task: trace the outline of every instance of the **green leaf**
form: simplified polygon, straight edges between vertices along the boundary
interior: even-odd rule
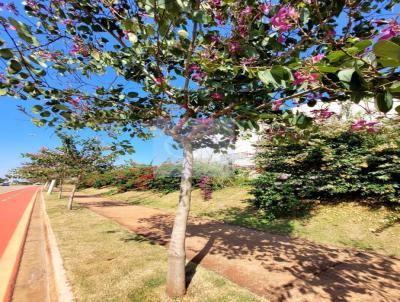
[[[389,88],[390,92],[394,93],[395,92],[400,92],[400,81],[397,81],[393,83]]]
[[[400,61],[388,58],[379,58],[378,61],[383,67],[396,67],[400,66]]]
[[[392,42],[387,40],[382,40],[380,41],[374,45],[373,50],[376,56],[381,57],[387,59],[391,59],[397,61],[400,63],[400,46],[395,43]]]
[[[2,48],[4,49],[0,49],[0,55],[2,58],[7,60],[13,57],[13,52],[8,48]]]
[[[348,68],[350,69],[345,69],[340,71],[338,74],[338,78],[343,82],[351,83],[351,79],[355,70],[354,68]]]
[[[330,53],[327,55],[327,59],[331,62],[336,62],[340,60],[341,59],[347,55],[342,51],[341,50],[339,51],[334,51]]]
[[[384,113],[386,113],[390,111],[392,109],[393,105],[393,99],[392,94],[388,91],[384,91],[386,92],[377,93],[375,96],[375,103],[378,110]]]
[[[40,45],[37,39],[32,34],[28,26],[19,21],[17,21],[14,19],[10,17],[8,19],[10,24],[12,24],[16,29],[17,33],[19,37],[27,42],[36,46],[38,46]]]
[[[329,66],[317,66],[317,70],[320,72],[325,73],[335,73],[339,70],[341,70],[337,67]]]
[[[32,107],[31,111],[34,113],[38,113],[42,111],[43,109],[44,108],[40,105],[36,105]]]
[[[395,110],[399,115],[400,113],[400,105],[396,107]]]
[[[10,63],[9,68],[11,73],[19,73],[17,72],[21,71],[22,67],[20,63],[19,62],[15,60],[11,60]]]
[[[358,42],[357,41],[354,45],[354,47],[355,47],[360,51],[362,51],[368,47],[372,45],[373,41],[371,40],[363,40]]]

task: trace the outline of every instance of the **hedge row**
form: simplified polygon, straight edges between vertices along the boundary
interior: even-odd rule
[[[81,187],[90,187],[99,188],[109,186],[116,186],[119,192],[124,192],[130,190],[152,190],[167,193],[179,190],[180,180],[181,166],[178,162],[177,164],[165,164],[157,167],[151,166],[143,166],[139,165],[127,167],[116,168],[104,173],[93,173],[85,175],[82,182]],[[206,179],[211,184],[206,188],[214,190],[229,186],[242,184],[247,181],[247,172],[236,168],[213,164],[195,164],[193,183],[195,187],[202,187]]]
[[[301,199],[348,200],[361,197],[372,202],[380,202],[388,204],[400,204],[400,130],[398,126],[394,125],[387,127],[381,127],[379,131],[374,133],[363,131],[350,131],[329,127],[305,134],[304,133],[288,134],[273,138],[269,137],[264,140],[257,158],[258,165],[262,175],[255,181],[253,193],[255,205],[260,208],[264,208],[271,217],[280,216],[297,212],[302,208]]]

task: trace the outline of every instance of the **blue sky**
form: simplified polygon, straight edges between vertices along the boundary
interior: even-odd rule
[[[21,153],[28,152],[35,152],[43,146],[51,148],[56,147],[59,143],[58,139],[54,134],[54,129],[47,127],[37,127],[30,122],[30,117],[19,111],[17,105],[27,106],[31,103],[28,101],[22,101],[8,97],[0,97],[0,110],[1,114],[0,123],[0,177],[4,176],[8,170],[18,166],[25,160],[21,157]],[[131,139],[132,143],[136,151],[134,154],[119,158],[118,163],[123,163],[127,160],[132,160],[142,163],[152,163],[157,164],[167,160],[176,160],[180,158],[180,152],[175,150],[171,146],[171,139],[159,133],[155,133],[155,137],[148,141],[143,141],[139,139]],[[94,133],[89,131],[81,131],[77,133],[82,137],[93,136],[97,136],[105,143],[110,140],[103,134]]]

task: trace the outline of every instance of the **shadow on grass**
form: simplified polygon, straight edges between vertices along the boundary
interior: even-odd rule
[[[249,205],[246,207],[233,207],[212,212],[208,212],[206,211],[199,214],[203,216],[222,221],[227,224],[231,224],[253,229],[271,232],[286,235],[291,235],[294,230],[293,224],[294,220],[304,220],[305,223],[311,216],[310,213],[311,207],[290,217],[275,219],[269,219],[263,210],[257,209],[253,205]]]

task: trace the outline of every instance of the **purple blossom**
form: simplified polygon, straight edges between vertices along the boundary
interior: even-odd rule
[[[299,13],[293,8],[289,6],[284,6],[279,9],[279,10],[276,15],[271,18],[271,24],[280,31],[282,32],[287,31],[293,27],[293,21],[297,21],[299,17]]]
[[[270,10],[272,6],[271,4],[267,3],[263,3],[261,4],[260,4],[259,8],[263,13],[264,14],[268,14],[268,13]]]
[[[205,78],[208,75],[204,72],[201,71],[192,75],[192,80],[199,83],[203,82]]]
[[[6,4],[2,2],[0,2],[0,11],[4,9],[7,11],[8,11],[16,15],[19,15],[19,12],[15,4],[12,2]]]
[[[73,98],[68,101],[68,104],[69,102],[72,106],[76,107],[79,107],[80,103],[81,103],[82,99],[81,97],[75,97],[77,98]]]
[[[279,101],[275,101],[272,106],[272,110],[274,111],[278,111],[280,108],[285,102],[284,100],[277,100]]]
[[[294,74],[295,81],[294,79],[293,84],[294,85],[300,85],[304,83],[305,82],[312,83],[316,83],[320,80],[318,80],[319,74],[315,73],[307,73],[303,71],[296,71]]]
[[[59,54],[57,53],[53,53],[46,51],[37,51],[35,54],[40,57],[47,60],[54,60],[58,58],[59,56]]]
[[[219,36],[216,34],[214,35],[212,35],[209,37],[211,42],[216,43],[220,43],[220,41],[221,41]]]
[[[327,119],[335,115],[337,113],[328,110],[328,108],[323,108],[325,109],[320,109],[312,110],[311,112],[315,117],[316,118],[322,121]]]
[[[4,74],[5,73],[0,73],[0,81],[2,81],[6,80],[6,78]]]
[[[201,71],[201,69],[199,65],[195,64],[191,64],[189,67],[189,73],[192,73]]]
[[[222,101],[224,99],[224,95],[220,93],[216,92],[215,92],[211,94],[211,98],[215,101]]]
[[[320,61],[324,58],[325,58],[325,54],[320,54],[316,55],[312,57],[311,58],[311,62],[314,64]]]
[[[230,53],[237,53],[241,51],[241,47],[239,42],[235,41],[231,41],[230,43],[229,41],[229,49]]]
[[[257,57],[253,56],[252,57],[246,58],[242,58],[241,63],[241,64],[245,66],[249,66],[254,65],[257,61]]]
[[[398,23],[394,20],[390,20],[389,22],[388,20],[388,27],[380,31],[383,34],[380,39],[381,40],[386,40],[397,36],[400,35],[400,24]]]
[[[354,122],[353,122],[351,126],[351,130],[356,131],[360,131],[365,130],[368,132],[376,132],[379,130],[375,127],[380,123],[376,122],[367,122],[366,120],[362,119],[359,120]]]
[[[216,8],[220,8],[221,6],[221,0],[211,0],[210,3],[211,1],[210,5]]]
[[[61,23],[67,26],[72,26],[74,25],[74,21],[71,19],[65,19],[61,21]]]

